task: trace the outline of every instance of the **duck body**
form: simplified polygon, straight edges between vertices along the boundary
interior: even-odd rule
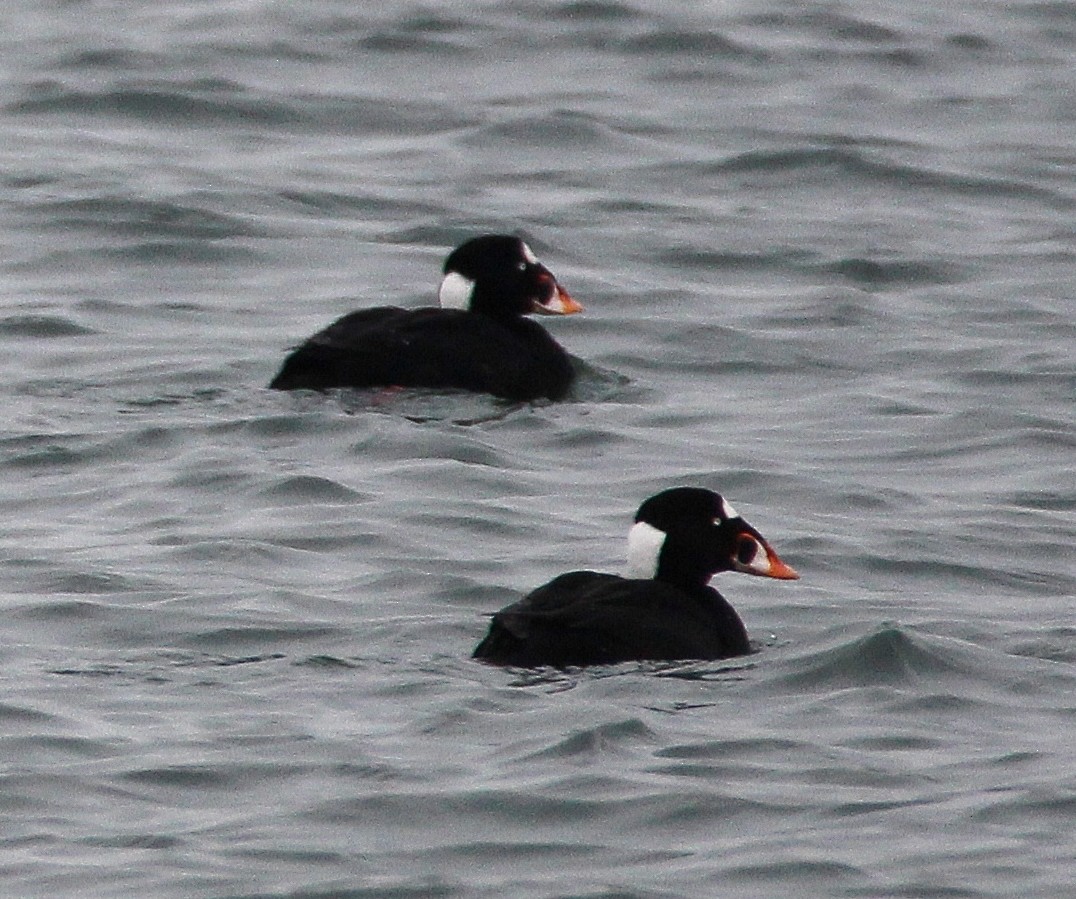
[[[308,339],[290,354],[269,387],[283,390],[389,386],[463,389],[521,401],[545,398],[556,400],[566,396],[574,376],[569,356],[539,324],[524,318],[502,321],[461,309],[377,307],[350,313]]]
[[[571,667],[639,660],[721,659],[750,653],[751,649],[746,629],[735,609],[710,586],[689,592],[649,579],[637,579],[590,571],[577,571],[561,575],[493,616],[489,632],[474,652],[474,657],[516,667]]]
[[[567,394],[575,374],[569,356],[542,327],[524,316],[530,313],[571,314],[583,308],[568,295],[520,238],[504,235],[487,235],[467,241],[447,257],[439,297],[441,306],[412,309],[379,306],[350,313],[306,340],[289,355],[269,387],[282,390],[388,386],[465,389],[513,400],[560,399]]]
[[[640,506],[628,537],[628,577],[585,570],[561,575],[493,615],[487,635],[477,646],[472,657],[492,663],[522,667],[571,667],[632,661],[713,660],[745,655],[752,651],[746,628],[734,608],[707,583],[717,572],[732,571],[786,580],[799,578],[797,573],[780,559],[765,539],[718,494],[702,488],[676,487],[653,496]]]

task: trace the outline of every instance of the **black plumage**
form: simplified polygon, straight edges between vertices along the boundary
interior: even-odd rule
[[[377,307],[349,313],[308,339],[290,354],[269,387],[282,390],[390,386],[464,389],[514,400],[563,399],[575,375],[569,356],[543,328],[523,315],[530,313],[570,314],[581,309],[518,237],[488,234],[461,245],[446,259],[440,299],[468,308],[419,308]]]
[[[701,488],[672,488],[648,500],[640,507],[629,541],[629,560],[636,576],[626,577],[590,571],[576,571],[561,575],[493,615],[488,633],[472,656],[492,663],[525,667],[548,666],[563,667],[613,663],[635,660],[722,659],[746,654],[752,651],[746,628],[733,607],[707,583],[715,573],[729,570],[787,580],[799,575],[780,559],[767,542],[717,494]],[[649,577],[640,569],[649,565]]]

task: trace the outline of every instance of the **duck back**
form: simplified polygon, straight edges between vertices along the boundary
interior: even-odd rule
[[[523,667],[545,666],[562,667],[614,663],[635,660],[719,659],[751,653],[745,626],[731,605],[714,589],[707,587],[691,593],[655,580],[627,578],[589,571],[578,571],[562,575],[494,615],[489,632],[473,653],[474,657],[499,664]]]
[[[455,388],[488,393],[511,400],[560,399],[567,393],[573,374],[569,356],[539,324],[521,317],[502,320],[468,311],[430,307],[412,310],[393,307],[379,307],[356,311],[341,318],[297,347],[288,357],[269,387],[282,390],[385,386]]]

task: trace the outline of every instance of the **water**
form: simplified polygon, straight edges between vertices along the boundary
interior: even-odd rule
[[[3,391],[0,850],[4,894],[23,897],[774,897],[1060,897],[1076,878],[1076,735],[1074,395],[1076,355],[1073,109],[1076,6],[1071,2],[929,4],[580,2],[373,4],[15,2],[1,13]],[[719,488],[804,577],[794,584],[721,576],[760,652],[728,663],[623,666],[569,673],[504,671],[468,660],[490,612],[571,567],[619,568],[631,513],[643,497],[679,482]],[[288,347],[353,307],[430,302],[445,252],[465,237],[487,230],[523,233],[587,313],[544,323],[586,368],[570,402],[522,407],[452,394],[301,396],[264,389]]]

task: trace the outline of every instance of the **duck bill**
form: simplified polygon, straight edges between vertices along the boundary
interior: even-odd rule
[[[583,312],[583,306],[575,300],[558,284],[554,284],[554,288],[548,300],[543,301],[535,300],[532,307],[534,313],[552,315],[568,315]]]
[[[745,534],[742,539],[749,539],[756,544],[757,550],[749,561],[733,560],[731,568],[742,573],[784,580],[792,580],[799,579],[800,575],[789,565],[783,561],[766,541],[754,535]]]

